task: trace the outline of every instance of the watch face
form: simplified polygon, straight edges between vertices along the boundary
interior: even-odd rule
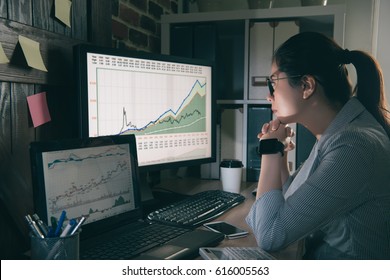
[[[258,152],[259,155],[266,154],[275,154],[279,152],[283,155],[284,145],[276,139],[265,139],[259,141]]]

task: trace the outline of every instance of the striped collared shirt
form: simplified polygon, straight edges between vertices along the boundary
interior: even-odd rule
[[[252,229],[260,247],[270,251],[279,250],[298,240],[303,239],[314,233],[321,232],[323,239],[329,248],[333,249],[345,258],[358,259],[390,259],[390,141],[384,130],[372,116],[356,98],[351,98],[338,114],[314,147],[309,157],[303,166],[288,179],[281,190],[272,190],[262,195],[253,205],[246,219],[248,224]],[[334,258],[325,254],[322,258]],[[302,177],[301,172],[305,173]]]

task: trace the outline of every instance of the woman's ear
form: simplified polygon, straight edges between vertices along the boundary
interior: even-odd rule
[[[306,75],[302,77],[302,85],[303,95],[303,99],[307,99],[311,97],[313,94],[316,88],[316,81],[314,77],[310,75]]]

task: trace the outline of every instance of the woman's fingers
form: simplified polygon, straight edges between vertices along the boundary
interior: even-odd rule
[[[283,150],[287,151],[291,151],[295,149],[295,143],[293,141],[289,141],[287,144],[286,146],[285,144],[285,149]]]
[[[293,137],[295,134],[294,130],[290,127],[287,125],[286,126],[286,137]]]
[[[295,148],[295,144],[292,140],[291,138],[295,135],[295,133],[293,129],[287,125],[281,124],[281,123],[278,119],[274,119],[269,122],[262,125],[261,132],[256,136],[260,139],[272,138],[276,138],[280,141],[285,145],[285,150],[288,151],[292,150]]]
[[[268,133],[269,132],[270,124],[271,123],[266,123],[264,124],[263,125],[261,131],[261,132],[263,135]]]
[[[270,122],[270,126],[272,131],[275,131],[279,129],[281,123],[279,119],[275,119]]]

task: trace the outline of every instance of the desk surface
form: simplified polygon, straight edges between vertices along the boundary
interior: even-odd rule
[[[256,183],[252,182],[242,182],[241,187],[241,194],[245,196],[245,201],[222,215],[215,219],[215,221],[225,221],[245,230],[250,233],[245,237],[230,240],[226,239],[220,243],[218,247],[225,247],[229,246],[234,247],[252,247],[257,246],[255,238],[251,230],[244,220],[255,200],[255,196],[252,195],[252,190],[256,187]],[[168,180],[161,184],[161,188],[167,189],[184,194],[194,194],[201,191],[217,189],[223,189],[220,180],[202,180],[174,179],[172,180]],[[302,248],[299,243],[296,243],[283,250],[278,252],[272,253],[277,259],[297,259],[301,256]]]

